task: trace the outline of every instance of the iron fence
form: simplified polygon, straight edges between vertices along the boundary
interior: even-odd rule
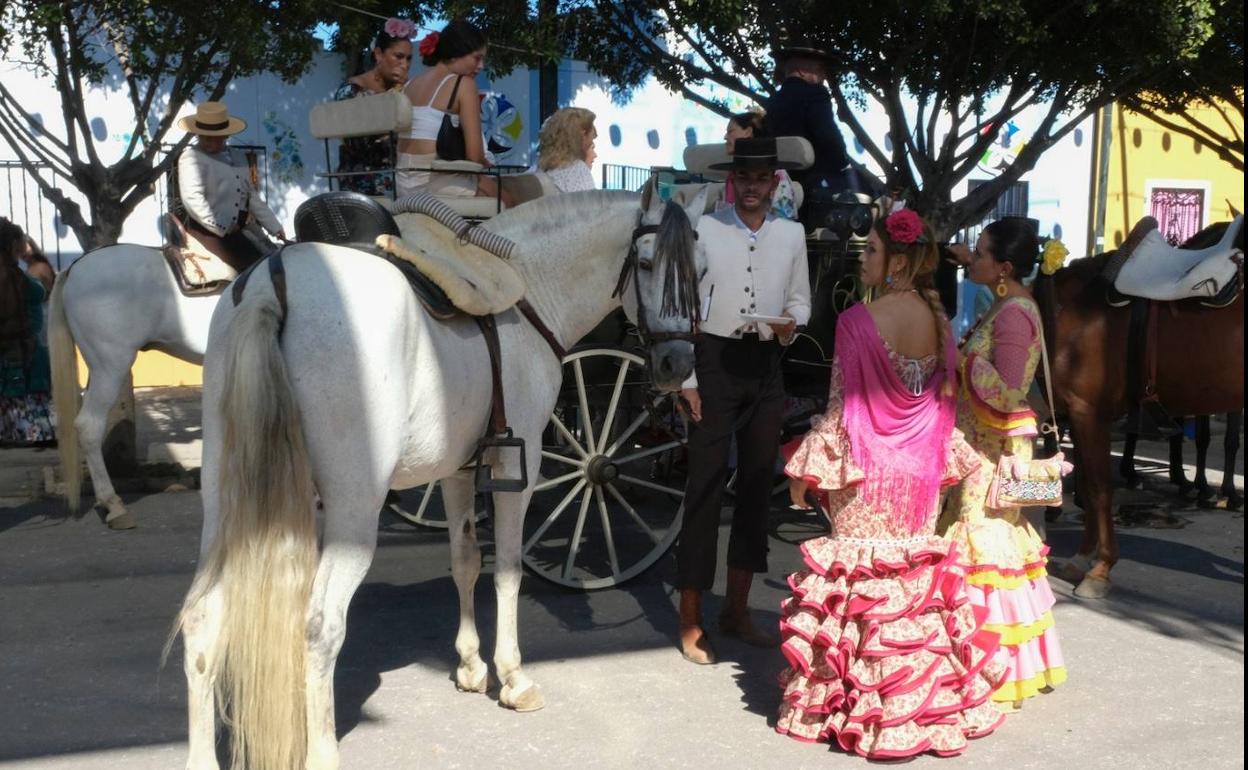
[[[6,217],[18,225],[37,242],[45,253],[53,258],[58,272],[62,267],[61,227],[55,213],[55,207],[45,198],[41,189],[19,160],[0,160],[0,171],[3,175],[3,186],[0,190],[0,197],[7,205]],[[45,163],[34,163],[37,169],[50,171],[50,165]]]
[[[602,164],[602,190],[621,190],[636,191],[642,188],[650,178],[652,171],[649,167],[641,167],[613,164]]]

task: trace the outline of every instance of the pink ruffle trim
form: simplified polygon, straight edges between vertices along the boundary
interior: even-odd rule
[[[1000,646],[994,656],[994,661],[1006,667],[1003,682],[1018,682],[1030,680],[1050,670],[1064,668],[1064,661],[1056,628],[1051,626],[1039,636],[1015,646]]]
[[[1002,716],[987,700],[1005,673],[997,659],[996,635],[980,633],[987,612],[971,605],[955,545],[931,535],[906,541],[858,541],[820,537],[802,546],[808,570],[789,577],[793,596],[782,604],[782,650],[792,667],[780,677],[785,690],[777,730],[800,740],[834,740],[845,750],[871,758],[898,758],[929,751],[946,756],[962,752],[968,739],[985,735],[999,724]]]

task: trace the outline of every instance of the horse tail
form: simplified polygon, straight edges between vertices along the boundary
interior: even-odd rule
[[[69,325],[64,303],[64,288],[70,274],[67,269],[56,276],[49,302],[49,318],[48,337],[52,379],[53,403],[57,418],[56,430],[58,441],[58,452],[68,508],[71,513],[78,514],[80,503],[82,474],[79,437],[76,422],[80,404],[79,379],[75,340]]]
[[[231,725],[234,765],[263,770],[304,768],[306,748],[305,675],[307,612],[317,561],[313,481],[296,398],[278,340],[283,315],[275,294],[257,283],[235,312],[223,351],[223,382],[219,404],[222,427],[218,471],[219,529],[188,596],[175,630],[190,622],[192,610],[210,590],[220,593],[223,616],[208,678],[216,682],[218,700]]]

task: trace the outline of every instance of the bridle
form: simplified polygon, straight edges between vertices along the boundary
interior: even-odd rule
[[[700,302],[692,301],[690,316],[690,327],[688,331],[653,331],[648,326],[646,308],[637,275],[641,271],[650,272],[653,268],[653,264],[643,264],[639,255],[639,240],[647,235],[658,235],[661,225],[651,224],[639,224],[633,231],[629,250],[624,262],[612,297],[622,297],[630,282],[633,284],[634,294],[637,305],[637,316],[635,324],[643,347],[649,350],[653,344],[670,341],[684,341],[693,342],[696,336],[697,323],[700,319]],[[696,229],[693,234],[696,241],[697,235]]]

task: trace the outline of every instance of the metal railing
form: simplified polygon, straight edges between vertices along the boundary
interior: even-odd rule
[[[54,255],[55,266],[58,271],[62,268],[62,258],[61,239],[55,207],[47,201],[37,183],[31,178],[20,160],[0,160],[0,172],[3,176],[3,186],[0,190],[0,197],[7,205],[6,217],[18,225],[35,240],[46,254]],[[50,170],[50,165],[45,163],[35,163],[36,168]],[[45,212],[53,215],[51,221],[45,217]]]
[[[636,191],[643,187],[650,178],[652,171],[650,167],[641,167],[613,164],[602,164],[602,190],[621,190]]]

